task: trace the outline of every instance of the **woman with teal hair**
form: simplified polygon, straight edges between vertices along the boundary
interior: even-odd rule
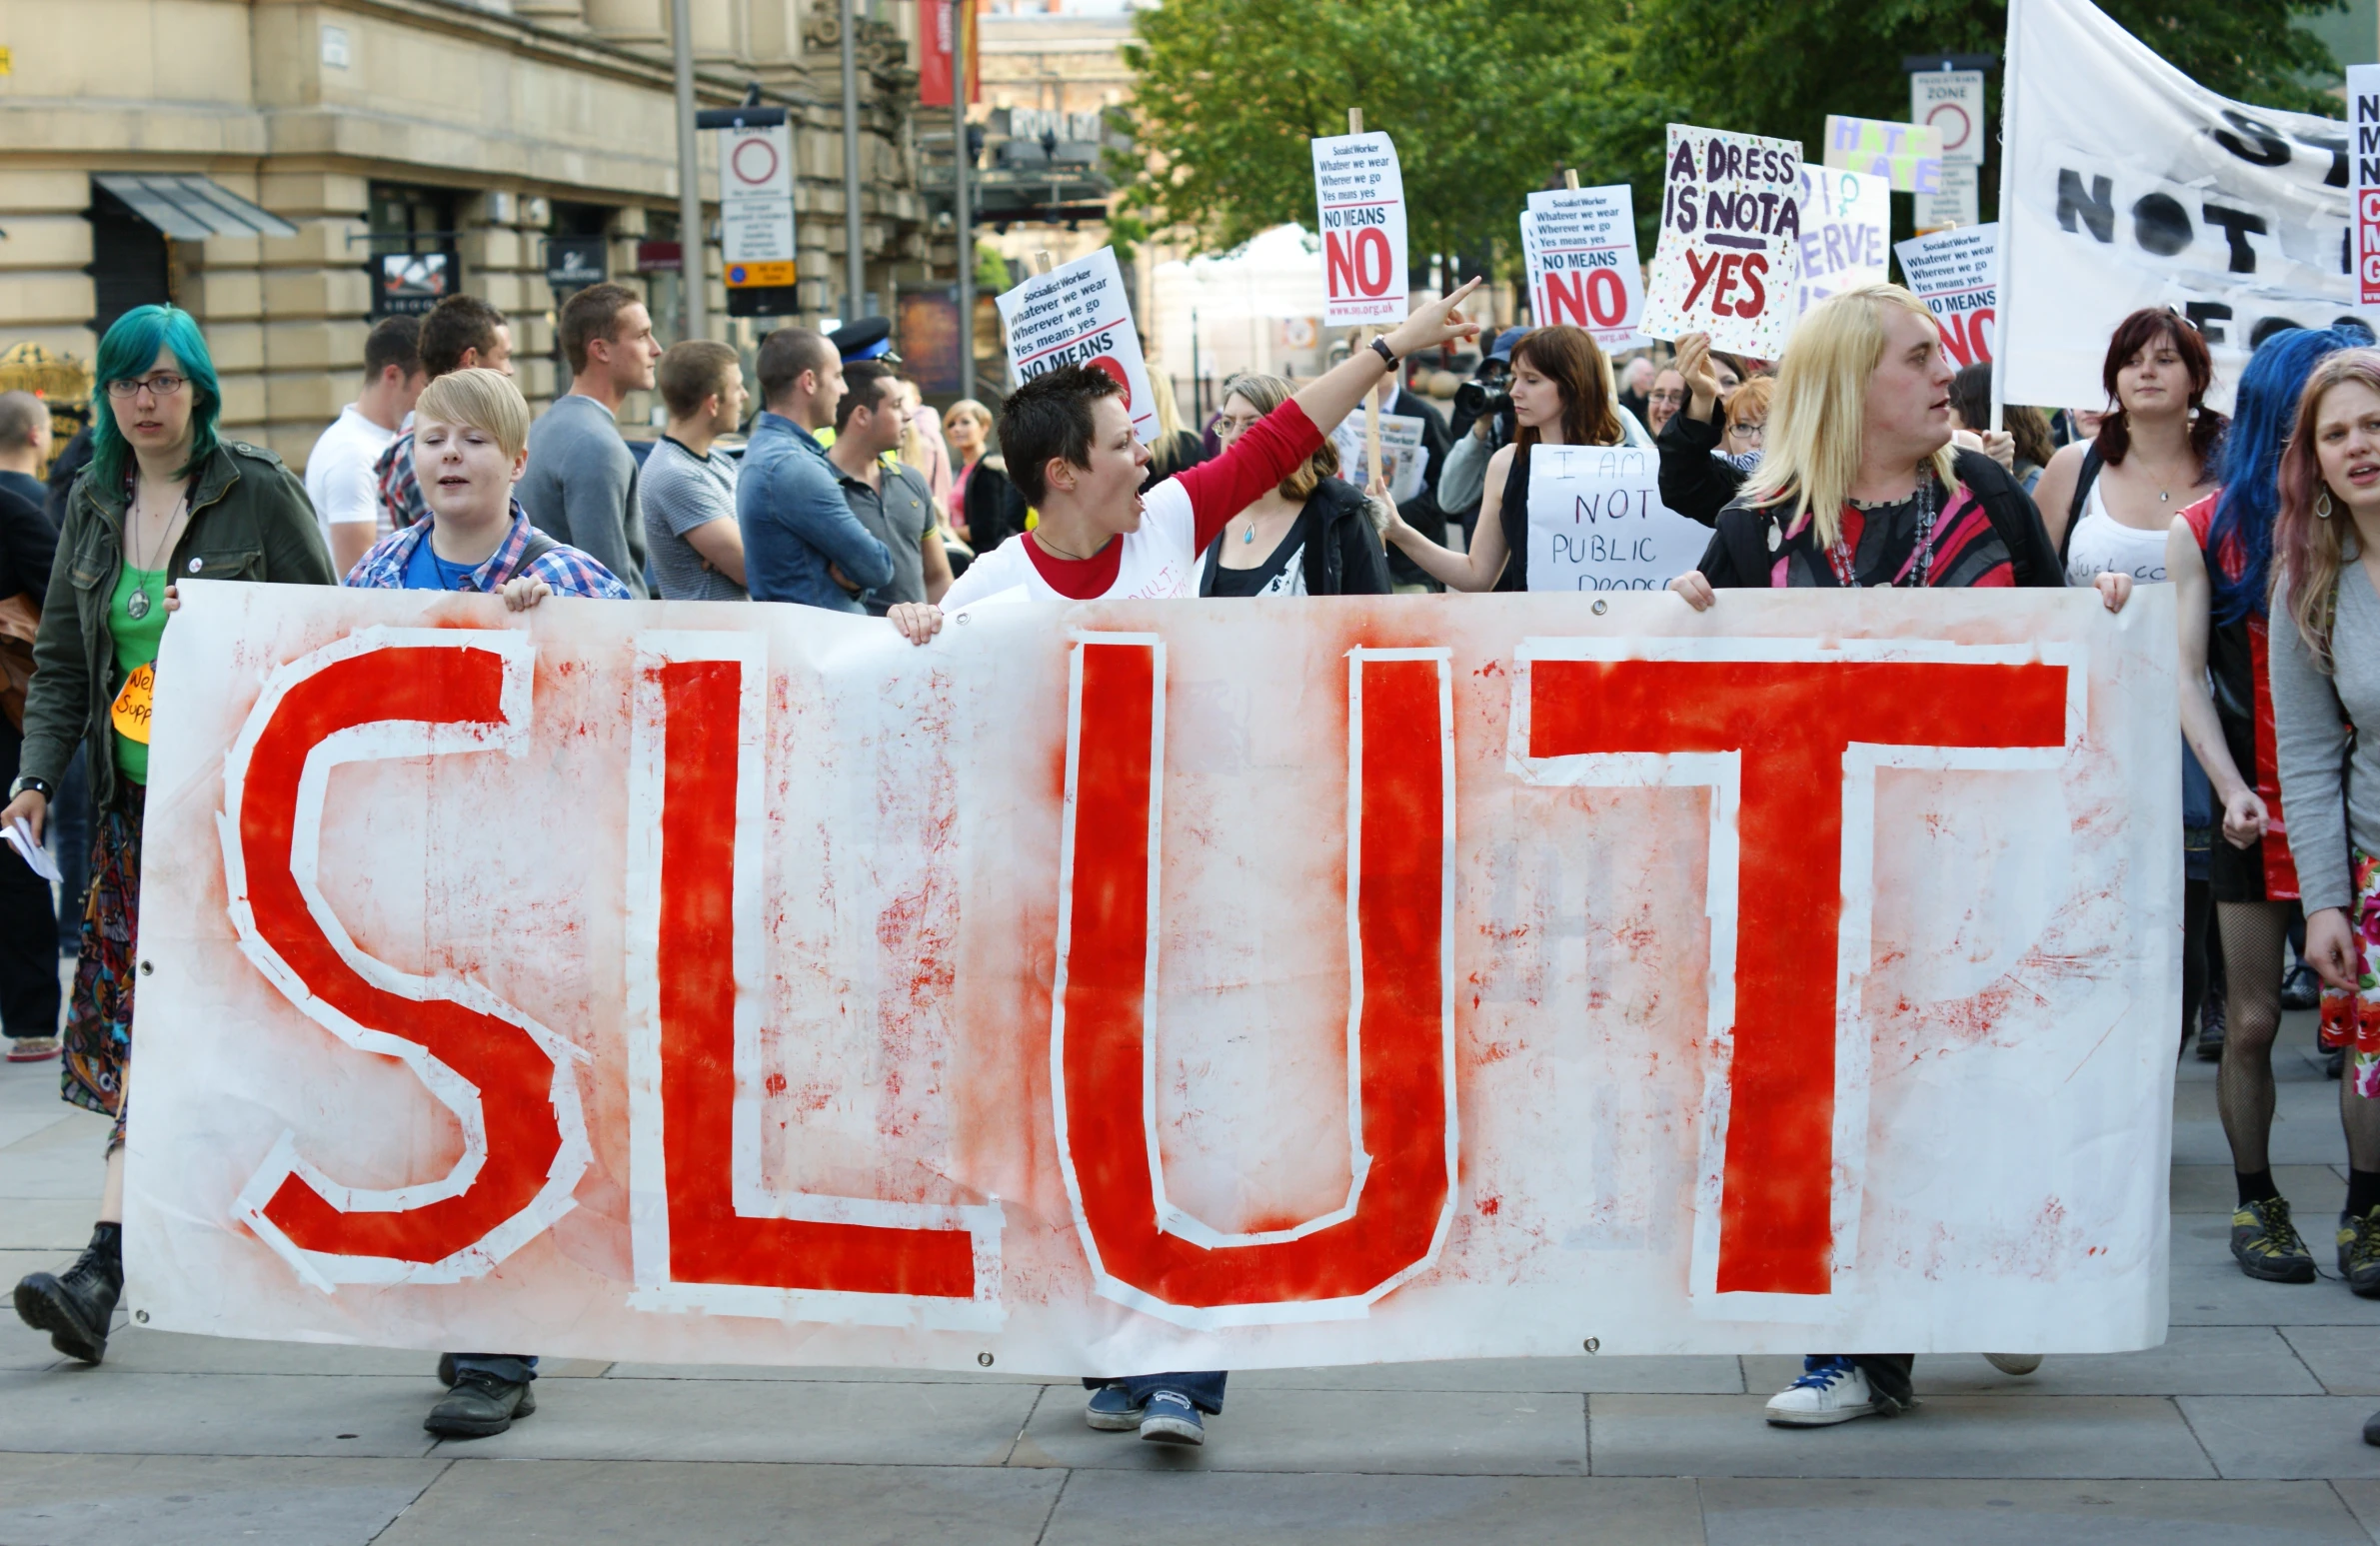
[[[78,744],[87,744],[97,818],[78,964],[64,1038],[63,1099],[114,1118],[100,1216],[90,1244],[65,1274],[29,1274],[14,1290],[17,1313],[68,1357],[101,1362],[122,1280],[120,1223],[150,703],[160,687],[153,669],[178,578],[330,585],[337,580],[303,487],[273,453],[218,436],[222,394],[203,336],[188,314],[170,307],[142,306],[111,325],[98,350],[92,406],[92,461],[70,489],[34,652],[36,668],[27,691],[20,773],[0,813],[0,827],[24,818],[39,841],[51,795]]]

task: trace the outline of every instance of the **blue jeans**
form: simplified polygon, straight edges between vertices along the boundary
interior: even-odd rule
[[[1210,1415],[1220,1414],[1227,1373],[1220,1371],[1203,1372],[1176,1372],[1120,1377],[1112,1379],[1084,1378],[1085,1389],[1097,1390],[1111,1384],[1124,1386],[1136,1405],[1144,1405],[1153,1393],[1168,1391],[1181,1395],[1198,1409]]]
[[[525,1384],[537,1378],[538,1357],[531,1355],[473,1353],[452,1355],[458,1377],[465,1372],[477,1371],[508,1383]]]

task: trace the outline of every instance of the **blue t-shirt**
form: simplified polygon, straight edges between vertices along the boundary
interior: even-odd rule
[[[432,542],[425,536],[409,558],[404,574],[404,588],[458,591],[470,589],[469,578],[479,566],[468,564],[451,564],[435,555]]]

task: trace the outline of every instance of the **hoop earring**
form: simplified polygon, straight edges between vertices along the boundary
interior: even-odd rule
[[[2332,518],[2333,509],[2330,491],[2325,485],[2313,505],[2313,512],[2317,519],[2326,521]]]

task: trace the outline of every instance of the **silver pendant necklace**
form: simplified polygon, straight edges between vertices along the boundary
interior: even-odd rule
[[[167,519],[159,541],[153,547],[149,555],[150,563],[141,566],[144,573],[154,572],[165,545],[172,537],[175,526],[186,510],[188,501],[186,492],[178,501]],[[127,615],[134,622],[142,621],[149,615],[152,605],[146,585],[134,589],[126,604]]]

